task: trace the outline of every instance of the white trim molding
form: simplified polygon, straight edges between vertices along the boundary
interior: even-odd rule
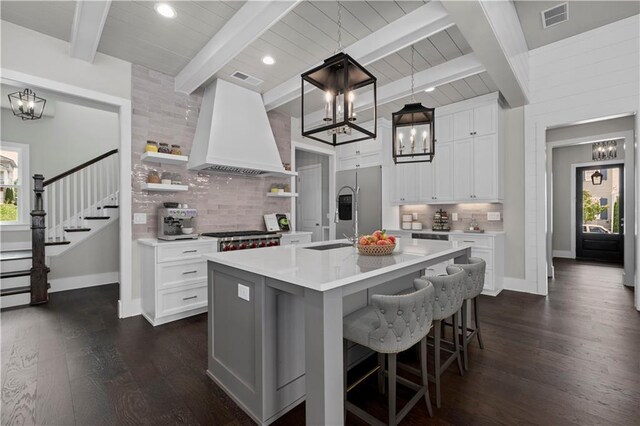
[[[116,271],[110,272],[80,276],[50,279],[49,281],[51,285],[49,292],[51,293],[92,287],[115,283],[119,283],[119,273]]]
[[[575,259],[575,254],[574,252],[573,254],[571,250],[553,250],[552,254],[554,258],[560,258]]]
[[[503,282],[503,290],[507,290],[527,293],[538,294],[535,290],[535,283],[528,282],[524,279],[520,278],[504,277]]]

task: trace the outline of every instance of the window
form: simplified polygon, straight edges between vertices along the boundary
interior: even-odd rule
[[[600,212],[599,219],[604,220],[608,220],[608,209],[605,209]],[[607,207],[608,207],[608,199],[606,198],[600,198],[599,203],[600,201],[600,206],[604,208]]]
[[[29,175],[29,146],[25,144],[21,144],[6,142],[0,142],[0,225],[4,226],[11,225],[28,225],[29,221],[30,188]]]

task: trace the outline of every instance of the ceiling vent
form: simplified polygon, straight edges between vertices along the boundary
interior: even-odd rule
[[[543,11],[542,10],[541,14],[543,26],[545,29],[552,26],[559,24],[568,20],[568,3],[563,3]]]
[[[241,81],[246,84],[253,86],[257,86],[263,83],[263,80],[257,78],[247,74],[239,71],[236,71],[230,75],[232,77]]]

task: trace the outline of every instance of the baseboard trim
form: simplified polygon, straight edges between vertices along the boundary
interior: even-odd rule
[[[575,257],[570,250],[553,250],[553,257],[575,259]]]
[[[537,289],[535,283],[530,283],[524,279],[508,277],[504,277],[503,285],[503,289],[513,291],[537,294]]]
[[[49,280],[51,287],[49,292],[52,293],[77,289],[86,288],[119,282],[119,272],[109,272],[107,273],[94,274],[88,275],[71,277],[59,278]]]

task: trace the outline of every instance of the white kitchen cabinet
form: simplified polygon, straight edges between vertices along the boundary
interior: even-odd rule
[[[453,116],[453,139],[456,140],[467,138],[473,135],[473,109],[469,109],[456,112]]]
[[[399,164],[395,165],[395,197],[394,202],[401,204],[419,203],[419,174],[418,163],[410,163],[406,164]]]
[[[488,104],[477,107],[473,109],[473,136],[480,136],[497,133],[497,119],[498,107],[497,103],[493,102]]]
[[[433,199],[434,195],[434,178],[433,163],[423,162],[421,163],[416,163],[417,171],[418,184],[418,188],[417,201],[424,202]]]
[[[449,142],[447,143],[437,143],[436,148],[436,155],[434,158],[432,163],[433,167],[433,202],[441,202],[453,200],[453,177],[454,163],[453,142]]]
[[[441,143],[453,141],[454,137],[453,133],[454,125],[454,118],[453,114],[440,116],[436,115],[435,136],[437,143]]]
[[[140,249],[141,287],[141,302],[142,314],[151,324],[155,326],[205,312],[207,311],[207,268],[206,261],[201,257],[204,254],[217,252],[217,239],[179,241],[159,241],[155,239],[138,239]]]
[[[298,232],[287,233],[283,233],[281,240],[281,245],[285,246],[286,245],[291,245],[311,243],[312,237],[312,232],[296,231]]]
[[[498,294],[503,289],[504,273],[504,234],[485,234],[481,235],[475,234],[469,234],[455,235],[451,234],[448,240],[472,245],[471,253],[472,257],[478,257],[483,259],[486,263],[485,280],[483,294],[494,296]]]
[[[472,198],[475,200],[492,200],[500,198],[498,192],[498,144],[497,135],[491,134],[484,136],[474,136],[473,141],[473,158],[472,177],[473,187]]]
[[[382,159],[380,146],[380,142],[371,140],[352,143],[337,148],[337,170],[340,171],[374,166],[378,166],[382,164]]]
[[[473,162],[473,137],[465,139],[453,141],[453,157],[455,161],[453,177],[453,198],[457,201],[465,201],[472,200],[473,188],[473,174],[472,170]]]

